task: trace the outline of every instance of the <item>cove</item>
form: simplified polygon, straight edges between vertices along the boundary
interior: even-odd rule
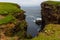
[[[32,7],[22,7],[22,9],[26,11],[25,16],[26,14],[26,20],[28,25],[27,29],[27,33],[28,35],[32,35],[33,37],[37,35],[38,34],[40,29],[41,29],[41,25],[38,25],[33,21],[37,18],[41,18],[41,15],[40,10],[41,12],[40,8],[41,10],[40,6],[36,6]]]

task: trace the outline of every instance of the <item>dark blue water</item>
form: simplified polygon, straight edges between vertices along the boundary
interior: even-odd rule
[[[40,18],[41,16],[40,11],[41,11],[39,6],[35,7],[22,7],[22,9],[26,11],[25,16],[26,14],[26,20],[28,24],[27,30],[27,34],[29,34],[33,36],[33,37],[37,35],[39,32],[41,25],[38,25],[34,23],[36,22],[32,22],[37,18]]]

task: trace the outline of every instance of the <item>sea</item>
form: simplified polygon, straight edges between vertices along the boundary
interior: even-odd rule
[[[22,6],[21,8],[27,13],[23,13],[26,15],[26,19],[25,19],[28,25],[27,28],[27,35],[30,35],[34,37],[37,36],[37,35],[39,32],[41,28],[41,25],[37,25],[34,21],[35,20],[38,18],[41,18],[41,7],[40,6],[36,6],[28,7]]]

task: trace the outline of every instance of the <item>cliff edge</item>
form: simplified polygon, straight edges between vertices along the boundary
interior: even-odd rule
[[[2,2],[0,2],[0,39],[3,40],[18,40],[26,38],[27,26],[27,24],[25,20],[25,13],[24,15],[25,11],[21,9],[21,8],[18,4],[14,3]]]

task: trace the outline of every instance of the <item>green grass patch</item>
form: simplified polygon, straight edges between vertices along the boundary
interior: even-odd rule
[[[24,11],[22,9],[18,7],[19,5],[15,3],[2,2],[0,2],[0,15],[6,15],[6,17],[0,20],[0,24],[4,24],[10,22],[12,20],[13,20],[14,15],[18,13],[22,13]]]
[[[11,13],[9,14],[19,13],[23,11],[24,10],[22,10],[19,8],[18,8],[17,4],[11,3],[6,3],[0,2],[0,14],[7,14]]]
[[[38,36],[32,39],[33,40],[60,40],[60,25],[58,24],[50,24],[46,25],[43,32],[40,32]]]
[[[12,15],[7,15],[9,16],[4,17],[6,18],[0,19],[0,25],[3,24],[10,22],[15,19],[14,18]]]
[[[60,1],[45,1],[47,2],[43,2],[45,3],[53,5],[59,5],[60,7]]]

